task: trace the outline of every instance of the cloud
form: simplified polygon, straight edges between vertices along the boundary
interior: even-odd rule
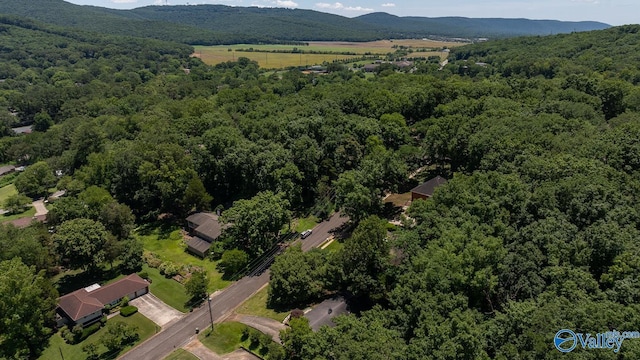
[[[118,4],[127,3],[135,3],[139,0],[111,0],[111,2]]]
[[[317,8],[326,9],[342,10],[349,11],[365,12],[369,11],[373,11],[373,9],[369,8],[365,8],[360,6],[354,7],[350,6],[346,6],[339,2],[337,2],[332,4],[330,3],[316,3],[315,5]]]
[[[384,7],[394,7],[397,5],[394,3],[385,3],[380,6]]]
[[[325,3],[315,3],[316,7],[326,9],[343,9],[344,7],[345,6],[341,3],[337,2],[333,4]]]
[[[298,7],[298,3],[295,2],[290,0],[277,0],[277,6],[281,7],[285,7],[290,8]]]

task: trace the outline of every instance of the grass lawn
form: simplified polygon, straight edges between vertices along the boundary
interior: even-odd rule
[[[142,342],[155,334],[158,329],[155,323],[138,313],[128,317],[116,316],[108,321],[106,326],[95,333],[79,344],[71,345],[66,343],[58,333],[54,334],[51,338],[48,346],[40,357],[43,360],[55,359],[74,360],[82,360],[86,359],[86,355],[81,348],[86,344],[95,343],[99,345],[99,354],[106,353],[106,348],[100,344],[102,335],[106,333],[108,327],[118,321],[137,326],[138,328],[139,340],[131,346],[129,346],[123,351],[127,351],[137,344]],[[110,358],[114,358],[123,353],[122,352]]]
[[[168,305],[182,312],[187,312],[188,310],[185,305],[189,298],[185,290],[184,286],[172,279],[168,279],[159,273],[158,269],[148,267],[145,264],[142,271],[147,272],[151,281],[150,288],[151,293],[152,293]]]
[[[223,322],[223,323],[215,325],[212,334],[209,327],[207,330],[203,329],[198,337],[202,344],[218,354],[221,355],[229,353],[239,348],[244,344],[242,338],[242,330],[248,326],[238,322]]]
[[[406,192],[408,193],[398,194],[392,194],[387,197],[384,201],[386,203],[390,202],[391,203],[395,206],[401,207],[407,205],[411,200],[411,192]]]
[[[186,251],[186,245],[183,240],[180,228],[176,227],[166,228],[158,226],[153,227],[148,226],[136,231],[135,236],[142,241],[144,245],[144,249],[154,253],[160,257],[163,261],[170,261],[177,265],[192,265],[204,268],[207,272],[210,282],[208,290],[211,292],[224,288],[232,282],[222,280],[222,274],[216,270],[217,263],[206,259],[201,259],[192,255]]]
[[[311,215],[305,218],[301,218],[296,220],[295,231],[300,233],[306,230],[311,229],[317,225],[319,221],[319,219],[313,215]]]
[[[36,212],[36,209],[32,206],[30,206],[27,210],[23,212],[18,214],[8,215],[0,215],[0,223],[2,222],[16,220],[22,218],[29,217],[29,218],[34,216]]]
[[[178,349],[165,358],[164,360],[198,360],[199,358],[185,350],[181,349]]]
[[[18,194],[18,192],[14,184],[10,184],[0,188],[0,207],[3,207],[2,206],[6,200],[7,199],[11,196]]]
[[[331,252],[336,252],[340,250],[343,247],[343,243],[340,242],[336,240],[335,240],[323,250]]]
[[[281,322],[288,315],[288,311],[283,312],[279,312],[273,309],[267,308],[268,286],[261,290],[242,304],[237,308],[236,313],[248,315],[258,316],[268,318]]]

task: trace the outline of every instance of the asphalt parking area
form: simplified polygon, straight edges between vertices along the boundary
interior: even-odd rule
[[[130,301],[130,305],[136,306],[140,313],[154,322],[161,327],[169,323],[182,317],[184,314],[166,304],[152,294],[150,293]]]

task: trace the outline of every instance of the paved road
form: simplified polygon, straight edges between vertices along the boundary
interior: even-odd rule
[[[210,324],[210,319],[208,306],[205,302],[201,307],[196,309],[151,338],[125,354],[119,359],[126,360],[155,360],[162,359],[176,349],[185,345],[195,338],[195,327],[205,331]],[[212,298],[211,307],[214,322],[218,322],[225,318],[227,314],[241,304],[269,282],[269,271],[267,270],[259,276],[242,278]],[[330,231],[348,221],[348,217],[341,217],[335,213],[328,221],[323,222],[314,228],[312,235],[302,241],[302,248],[306,251],[319,245],[330,235]]]
[[[302,243],[302,251],[309,251],[310,249],[318,247],[321,244],[331,235],[331,231],[339,227],[348,221],[350,219],[347,217],[340,217],[340,213],[335,213],[328,221],[324,221],[319,224],[313,229],[312,234],[305,239],[297,240]]]

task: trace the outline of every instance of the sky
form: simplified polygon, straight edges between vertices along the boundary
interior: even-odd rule
[[[181,5],[218,4],[234,6],[253,6],[309,9],[351,17],[373,12],[385,12],[400,16],[416,16],[435,17],[446,16],[548,19],[570,21],[598,21],[614,25],[640,23],[640,0],[436,0],[341,0],[337,2],[332,0],[167,0],[65,0],[74,4],[98,6],[119,9],[128,9],[151,5]]]

